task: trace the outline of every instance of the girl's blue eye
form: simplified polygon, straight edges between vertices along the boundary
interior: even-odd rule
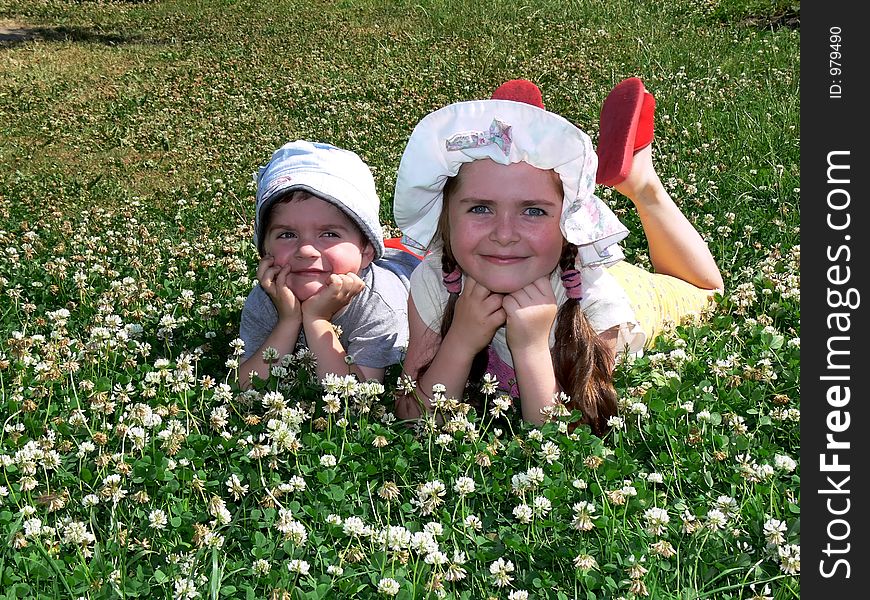
[[[541,208],[535,207],[530,207],[526,209],[525,214],[532,216],[546,216],[547,212]]]
[[[468,212],[475,214],[486,214],[486,212],[489,212],[489,208],[485,206],[481,205],[477,205],[470,208]]]

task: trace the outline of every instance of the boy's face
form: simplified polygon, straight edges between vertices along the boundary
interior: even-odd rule
[[[331,274],[358,273],[370,264],[374,257],[374,249],[353,221],[342,211],[330,203],[305,193],[296,193],[290,201],[277,203],[272,208],[264,243],[265,253],[274,257],[276,266],[290,266],[288,281],[290,289],[299,301],[303,302],[321,290],[328,282]]]

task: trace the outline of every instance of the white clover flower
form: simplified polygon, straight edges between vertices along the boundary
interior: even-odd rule
[[[485,395],[492,395],[496,393],[498,385],[498,380],[496,376],[491,373],[486,372],[483,377],[481,387],[481,392]]]
[[[720,509],[729,518],[738,511],[738,504],[734,498],[726,495],[719,495],[715,503],[716,507]]]
[[[324,412],[328,414],[336,414],[341,411],[342,407],[342,403],[340,398],[336,394],[328,393],[323,396],[324,405],[323,406]]]
[[[657,472],[652,472],[647,477],[647,481],[651,483],[658,484],[663,483],[663,476]]]
[[[446,554],[445,554],[439,550],[435,550],[426,554],[423,561],[427,564],[435,566],[442,566],[448,563],[449,559]]]
[[[497,587],[503,587],[509,584],[514,578],[510,575],[514,570],[514,564],[510,561],[505,561],[502,557],[490,564],[489,570],[494,579],[494,582]]]
[[[294,475],[287,481],[288,491],[293,492],[298,492],[307,490],[307,485],[306,481],[302,477],[298,475]]]
[[[545,517],[552,509],[552,505],[551,501],[547,498],[543,496],[536,496],[533,501],[533,508],[535,515],[541,517]]]
[[[696,420],[702,423],[711,422],[712,418],[711,412],[705,409],[700,411],[696,415]]]
[[[525,590],[515,590],[510,592],[508,596],[508,600],[528,600],[530,594]]]
[[[432,514],[438,506],[442,504],[446,489],[443,483],[439,480],[434,480],[418,485],[415,497],[411,499],[411,503],[416,506],[422,517]]]
[[[718,509],[713,509],[707,512],[707,523],[710,528],[714,530],[719,530],[724,528],[727,524],[728,520],[727,515]]]
[[[469,477],[464,476],[458,478],[455,483],[454,487],[454,491],[461,496],[465,496],[474,492],[475,490],[475,481]]]
[[[326,569],[327,574],[337,577],[341,577],[344,573],[344,569],[338,565],[328,565]]]
[[[532,429],[528,434],[529,439],[534,441],[541,442],[543,439],[543,432],[539,429]]]
[[[343,530],[346,535],[360,537],[368,536],[371,532],[370,528],[366,525],[362,519],[356,516],[351,516],[344,520],[343,526]]]
[[[548,441],[543,444],[539,453],[540,458],[544,460],[549,464],[552,464],[560,458],[561,452],[558,445],[550,441]]]
[[[242,356],[244,353],[245,342],[240,338],[235,338],[230,342],[230,346],[233,350],[233,355],[238,356]]]
[[[467,571],[463,566],[467,560],[465,553],[457,550],[454,553],[453,558],[444,574],[444,579],[449,582],[455,582],[463,580],[467,575]]]
[[[423,555],[440,550],[439,549],[439,544],[432,533],[424,530],[425,531],[415,532],[411,538],[410,547],[417,552]]]
[[[463,521],[463,526],[468,529],[478,531],[482,530],[483,525],[481,520],[477,516],[472,514],[465,517]]]
[[[660,536],[664,533],[669,522],[669,515],[665,509],[658,507],[651,507],[644,512],[644,517],[647,523],[646,528],[647,532],[653,536]]]
[[[438,522],[431,521],[424,524],[423,531],[428,533],[437,538],[443,534],[443,525]]]
[[[295,573],[301,575],[308,575],[310,570],[310,565],[307,561],[298,559],[294,559],[289,561],[288,565],[288,569],[291,573]]]
[[[444,433],[437,435],[435,442],[437,445],[443,448],[446,448],[451,445],[454,439],[451,435]]]
[[[607,426],[615,430],[619,430],[624,429],[624,418],[617,416],[611,416],[607,421]]]
[[[511,480],[512,484],[512,488],[515,493],[519,495],[526,491],[531,487],[531,483],[526,473],[519,473],[513,475]]]
[[[174,595],[174,600],[191,600],[197,598],[200,594],[197,588],[197,584],[194,580],[186,578],[180,578],[175,580],[174,585],[175,590]]]
[[[393,552],[399,552],[410,547],[412,538],[411,532],[402,526],[390,525],[378,531],[373,537],[374,541],[380,546]]]
[[[790,575],[795,575],[800,573],[800,545],[789,544],[778,547],[778,554],[780,561],[780,567],[783,572]]]
[[[528,504],[522,503],[513,508],[513,513],[514,517],[522,524],[527,524],[531,522],[533,517],[533,510]]]
[[[303,546],[307,540],[308,534],[303,524],[299,521],[293,520],[288,524],[284,533],[286,538],[287,539],[297,546]]]
[[[335,456],[331,454],[325,454],[320,457],[320,465],[327,468],[335,467],[337,464],[337,460]]]
[[[168,519],[166,513],[161,509],[154,509],[149,513],[148,518],[149,526],[157,530],[165,529],[168,523]]]
[[[574,567],[583,571],[587,571],[599,568],[598,564],[595,558],[588,554],[579,554],[573,561]]]
[[[25,538],[33,538],[37,537],[41,534],[42,530],[42,522],[38,517],[34,517],[24,521],[23,525],[24,533]]]
[[[325,519],[328,524],[333,525],[341,525],[343,521],[339,515],[333,514],[329,514]]]
[[[396,596],[400,590],[400,585],[395,579],[387,577],[382,579],[378,582],[377,589],[378,593],[388,596]]]
[[[642,402],[633,402],[629,407],[629,412],[642,418],[648,417],[648,408],[646,404]]]
[[[543,469],[539,467],[531,467],[526,471],[526,476],[529,482],[532,487],[536,487],[543,483],[545,476]]]
[[[594,526],[592,519],[596,509],[595,505],[586,501],[581,501],[573,505],[574,516],[572,522],[572,526],[579,531],[590,531]]]
[[[794,471],[797,465],[796,461],[789,456],[780,454],[776,454],[774,458],[774,466],[778,469],[787,473],[790,473]]]
[[[267,560],[263,559],[256,559],[252,565],[252,568],[255,574],[259,576],[263,576],[269,573],[271,569],[271,565]]]
[[[233,496],[235,500],[239,500],[247,494],[249,486],[242,483],[237,474],[233,473],[225,484],[229,493]]]
[[[77,521],[72,521],[63,526],[61,537],[63,543],[79,545],[88,545],[94,543],[97,538],[88,529],[85,523]]]
[[[492,408],[490,409],[490,413],[493,417],[497,418],[501,416],[511,408],[512,400],[509,396],[502,394],[494,399]]]
[[[774,518],[770,518],[764,523],[763,528],[764,536],[768,544],[779,546],[785,543],[785,534],[787,530],[786,524],[782,521]]]

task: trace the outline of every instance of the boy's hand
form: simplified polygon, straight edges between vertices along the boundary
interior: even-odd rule
[[[338,311],[349,304],[351,300],[365,288],[365,284],[356,273],[340,274],[333,273],[330,277],[328,284],[315,294],[302,303],[302,310],[303,318],[308,320],[315,319],[331,320]]]
[[[267,255],[260,260],[257,271],[257,278],[264,291],[268,294],[276,308],[279,320],[294,319],[301,321],[301,304],[289,288],[287,279],[290,274],[290,267],[286,265],[282,267],[275,265],[274,257]]]
[[[504,297],[503,305],[506,314],[507,330],[507,339],[509,346],[517,348],[540,344],[549,345],[549,334],[557,313],[556,298],[551,286],[549,276],[545,276],[536,280],[519,290]]]
[[[462,292],[457,300],[453,319],[450,329],[458,334],[465,345],[470,345],[470,349],[476,354],[485,348],[491,341],[499,327],[505,323],[506,314],[502,306],[504,295],[494,293],[470,277],[466,276]]]

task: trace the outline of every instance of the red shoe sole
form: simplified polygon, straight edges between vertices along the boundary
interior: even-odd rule
[[[603,104],[600,116],[599,143],[597,151],[599,163],[595,183],[611,186],[622,182],[630,171],[634,153],[650,144],[653,137],[653,120],[655,104],[655,98],[646,91],[640,78],[633,77],[620,82],[610,93]]]

